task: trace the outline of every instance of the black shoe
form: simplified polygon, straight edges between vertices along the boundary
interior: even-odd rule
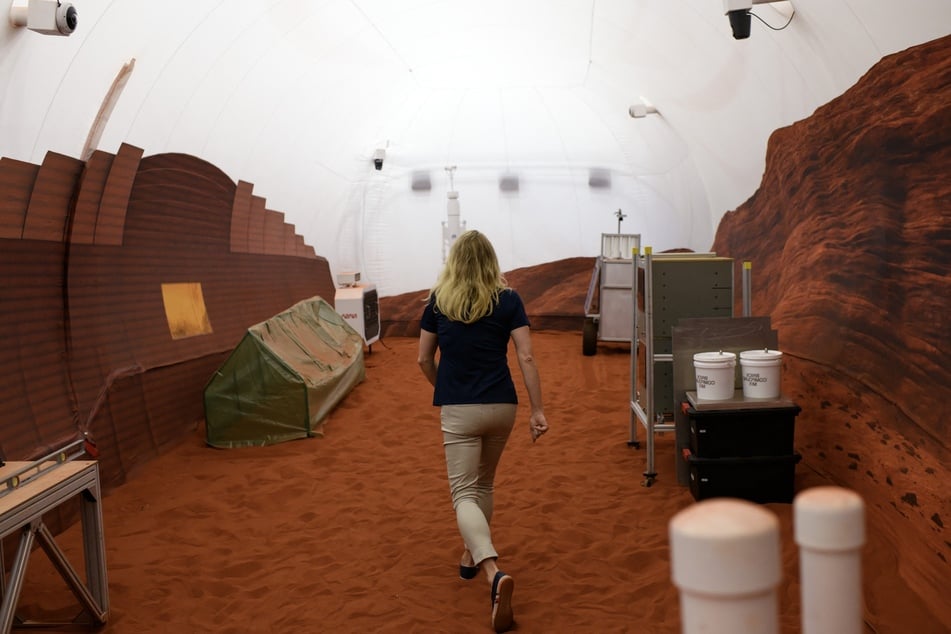
[[[493,580],[491,593],[492,611],[492,625],[495,632],[505,632],[510,628],[514,620],[512,605],[512,597],[514,589],[514,579],[500,570],[495,576]]]

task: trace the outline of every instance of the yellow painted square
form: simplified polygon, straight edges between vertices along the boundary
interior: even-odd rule
[[[209,334],[213,332],[203,299],[201,283],[172,283],[162,285],[162,292],[166,316],[170,332],[173,339],[181,339],[198,335]]]

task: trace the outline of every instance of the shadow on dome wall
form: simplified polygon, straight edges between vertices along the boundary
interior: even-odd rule
[[[252,194],[252,184],[232,181],[214,165],[185,154],[163,154],[142,158],[143,150],[124,144],[115,156],[98,150],[86,162],[50,152],[40,166],[5,158],[0,161],[0,273],[4,282],[0,325],[11,340],[0,348],[0,401],[4,406],[3,450],[8,460],[36,458],[87,430],[97,445],[105,491],[123,482],[132,470],[182,442],[203,417],[202,392],[209,378],[251,327],[301,300],[318,295],[332,302],[335,289],[326,259],[317,256],[279,212],[267,209],[265,199]]]

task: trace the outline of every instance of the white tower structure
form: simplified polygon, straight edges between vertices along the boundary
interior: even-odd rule
[[[447,220],[442,222],[443,234],[443,261],[445,262],[450,248],[458,237],[466,228],[466,223],[461,218],[460,213],[459,196],[458,192],[454,190],[453,175],[456,165],[444,167],[449,175],[450,185],[450,189],[447,195],[448,199],[447,204]]]

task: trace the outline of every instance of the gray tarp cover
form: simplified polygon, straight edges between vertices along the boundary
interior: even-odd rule
[[[315,297],[300,302],[284,312],[251,327],[236,348],[207,384],[204,393],[207,443],[215,447],[228,448],[269,445],[294,439],[323,435],[323,422],[328,413],[365,377],[362,337],[322,298]]]

